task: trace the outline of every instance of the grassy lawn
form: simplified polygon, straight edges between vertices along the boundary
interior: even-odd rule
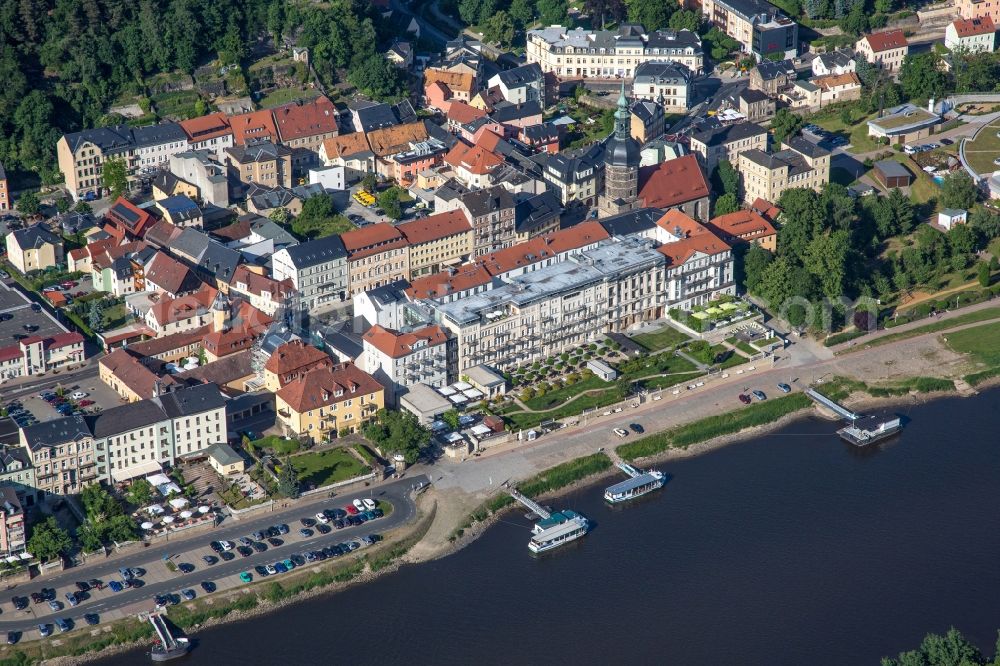
[[[369,471],[366,467],[345,449],[338,448],[329,450],[298,455],[291,458],[291,462],[301,483],[318,487],[360,476]]]
[[[591,376],[576,383],[576,384],[547,392],[543,396],[533,398],[524,402],[530,408],[536,410],[547,410],[565,402],[571,398],[587,390],[596,389],[608,388],[610,384],[595,376]]]
[[[616,450],[623,459],[630,460],[655,455],[671,447],[678,447],[682,448],[720,436],[735,433],[747,428],[770,423],[786,415],[805,408],[812,403],[804,393],[794,393],[789,395],[764,401],[727,413],[705,418],[698,421],[621,445]]]
[[[994,307],[968,313],[948,320],[939,321],[912,329],[876,338],[869,342],[864,346],[876,346],[935,332],[946,330],[967,324],[994,319],[1000,317],[1000,307]]]
[[[957,352],[968,354],[974,361],[990,366],[1000,366],[1000,324],[993,323],[947,334],[947,345]]]
[[[282,438],[274,435],[270,435],[261,439],[255,440],[250,443],[252,447],[259,449],[264,448],[269,449],[276,454],[283,455],[294,453],[299,450],[300,446],[296,440]]]
[[[196,115],[194,106],[199,97],[198,93],[194,91],[175,91],[153,95],[152,100],[153,104],[157,112],[160,116],[182,119],[192,118]]]
[[[235,491],[228,487],[227,489],[218,491],[219,497],[224,501],[226,505],[232,509],[243,509],[269,501],[266,497],[251,500],[244,496],[239,491]]]
[[[650,351],[657,351],[678,345],[689,340],[689,336],[669,326],[664,326],[663,328],[649,333],[644,333],[631,336],[632,340],[641,345]]]
[[[131,321],[133,317],[124,304],[118,304],[102,310],[102,320],[103,330],[109,330],[123,326]]]
[[[668,352],[657,356],[631,360],[618,365],[622,376],[631,379],[639,379],[654,374],[671,374],[693,372],[697,370],[696,366],[684,357],[672,355]]]
[[[294,234],[311,240],[325,237],[336,234],[341,234],[358,228],[344,216],[339,214],[326,219],[302,222],[298,219],[293,220],[291,224],[291,229]]]
[[[308,100],[315,98],[319,95],[318,91],[312,90],[303,90],[296,88],[281,88],[272,91],[259,101],[259,105],[263,108],[271,108],[285,104],[299,99]]]
[[[527,429],[537,426],[543,421],[577,415],[588,409],[598,408],[610,405],[620,401],[618,392],[612,388],[604,392],[585,395],[564,406],[549,411],[536,413],[524,412],[517,412],[506,415],[515,428]]]
[[[999,168],[992,161],[1000,156],[1000,139],[997,135],[1000,130],[1000,122],[995,122],[980,131],[974,140],[965,142],[965,153],[968,163],[979,174],[989,174]]]
[[[641,382],[644,387],[649,390],[664,389],[680,384],[692,381],[703,375],[696,371],[685,374],[680,374],[651,378]]]

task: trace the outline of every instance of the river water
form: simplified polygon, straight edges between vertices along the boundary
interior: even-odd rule
[[[877,664],[881,656],[916,647],[925,633],[955,626],[989,653],[1000,625],[1000,460],[997,432],[1000,390],[967,399],[948,399],[895,410],[913,419],[899,438],[862,452],[839,441],[833,423],[805,417],[780,431],[661,467],[671,478],[662,491],[623,508],[608,508],[597,485],[571,493],[555,507],[579,510],[597,524],[588,537],[538,559],[527,552],[530,522],[513,513],[471,545],[440,561],[406,567],[371,584],[305,602],[272,615],[199,633],[199,646],[186,661],[193,664],[542,664],[800,664],[820,665]],[[101,662],[114,666],[141,663],[141,653],[131,653]]]

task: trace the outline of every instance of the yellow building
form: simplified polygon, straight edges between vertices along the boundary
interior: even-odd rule
[[[211,446],[205,450],[210,464],[215,471],[223,476],[243,473],[245,468],[245,462],[241,456],[231,447],[227,444],[223,443],[219,443]]]
[[[741,176],[741,182],[745,200],[748,204],[759,198],[769,201],[778,201],[785,190],[796,188],[809,188],[819,192],[830,180],[830,152],[800,137],[792,137],[782,144],[782,150],[778,152],[767,152],[755,149],[740,153],[737,169]]]
[[[306,436],[316,443],[323,441],[341,431],[357,432],[364,423],[374,418],[379,409],[384,407],[384,388],[376,379],[351,363],[343,363],[330,368],[317,368],[285,386],[275,394],[277,418],[286,434],[297,436]]]
[[[269,187],[282,186],[286,188],[292,188],[292,150],[287,147],[269,142],[263,142],[250,145],[226,148],[226,164],[238,173],[239,180],[245,183],[255,183]]]
[[[468,219],[463,210],[454,210],[403,223],[396,227],[408,241],[409,267],[411,279],[441,271],[448,266],[461,264],[473,254],[473,231]]]
[[[6,246],[9,262],[23,274],[33,271],[40,270],[61,265],[63,261],[63,244],[59,238],[39,225],[15,231],[6,236]]]

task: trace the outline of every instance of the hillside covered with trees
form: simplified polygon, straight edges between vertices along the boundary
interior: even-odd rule
[[[113,123],[117,118],[106,117],[107,109],[118,100],[145,94],[148,76],[176,71],[191,75],[198,66],[218,58],[222,64],[243,64],[255,42],[270,39],[279,45],[284,37],[294,36],[297,44],[311,48],[317,74],[327,83],[335,82],[341,70],[356,87],[376,97],[390,97],[403,91],[399,75],[376,48],[390,36],[376,9],[366,0],[335,0],[318,5],[276,0],[10,0],[0,4],[0,113],[0,160],[8,170],[38,171],[43,182],[56,182],[59,178],[55,162],[56,143],[61,133]]]

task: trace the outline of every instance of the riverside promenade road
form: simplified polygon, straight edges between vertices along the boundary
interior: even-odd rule
[[[967,357],[949,349],[939,341],[940,331],[869,348],[864,347],[865,338],[859,339],[850,353],[834,356],[831,350],[821,348],[810,351],[800,342],[778,352],[778,359],[773,364],[769,358],[756,363],[754,370],[738,374],[731,370],[727,378],[717,375],[705,379],[704,386],[689,390],[680,385],[677,396],[669,389],[662,392],[662,400],[645,403],[605,417],[599,412],[575,426],[566,427],[529,442],[507,442],[463,462],[445,459],[421,470],[433,477],[433,489],[446,501],[449,495],[464,506],[475,506],[489,496],[501,491],[501,484],[508,480],[521,480],[566,461],[627,442],[639,436],[631,434],[623,440],[611,433],[614,428],[628,429],[631,423],[641,424],[648,435],[699,419],[745,408],[738,400],[738,394],[755,389],[763,390],[769,397],[781,396],[776,384],[787,382],[796,392],[841,374],[875,383],[916,376],[960,376],[970,369]],[[935,319],[898,327],[880,335],[900,332],[939,320]],[[973,306],[945,315],[941,319],[959,316],[981,306]],[[447,508],[439,504],[439,515],[448,515]]]
[[[251,519],[227,521],[218,528],[189,537],[181,537],[128,554],[69,569],[51,577],[43,576],[7,589],[0,601],[0,632],[23,631],[23,639],[40,639],[38,624],[52,624],[57,616],[71,621],[77,630],[100,631],[98,627],[88,627],[82,619],[84,614],[97,612],[102,623],[153,609],[153,597],[159,594],[176,593],[191,587],[199,597],[205,595],[200,582],[211,581],[221,591],[245,585],[239,579],[240,572],[251,571],[255,582],[261,579],[253,567],[284,560],[294,553],[300,554],[373,534],[383,534],[413,521],[417,514],[412,490],[428,478],[418,475],[380,485],[347,490],[333,498],[325,496],[290,503],[289,508],[261,514]],[[393,511],[383,518],[357,526],[332,531],[325,535],[315,531],[313,536],[304,538],[299,534],[301,518],[309,518],[322,509],[343,507],[357,497],[389,501]],[[201,558],[206,555],[216,555],[209,546],[211,540],[234,540],[270,526],[288,524],[289,532],[279,538],[284,542],[280,547],[269,546],[266,552],[258,553],[209,566]],[[46,603],[32,604],[24,611],[13,610],[12,596],[27,596],[43,588],[55,588],[62,610],[53,612]],[[118,593],[112,592],[106,582],[122,579],[117,570],[121,567],[145,569],[142,588],[130,588]],[[65,594],[76,590],[75,582],[98,578],[106,584],[103,590],[90,590],[88,599],[73,608],[69,607]],[[188,563],[196,568],[190,573],[172,572],[166,565],[167,559],[175,564]],[[59,639],[57,634],[47,640]]]

